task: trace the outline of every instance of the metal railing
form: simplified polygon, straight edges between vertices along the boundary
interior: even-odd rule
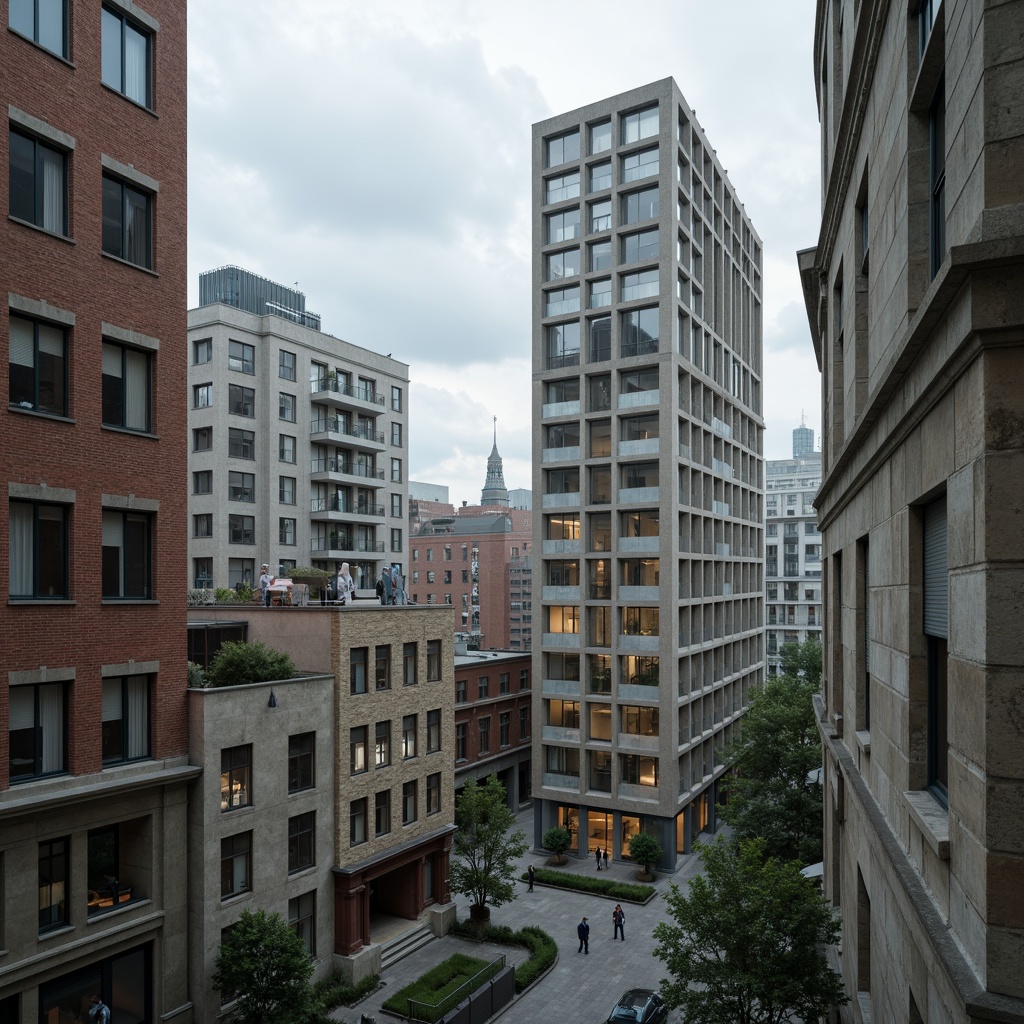
[[[506,961],[506,955],[501,955],[453,991],[434,1004],[410,999],[407,1002],[407,1019],[413,1021],[436,1022],[503,969]]]

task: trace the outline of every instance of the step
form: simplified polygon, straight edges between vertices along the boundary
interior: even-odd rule
[[[428,925],[420,925],[397,936],[393,939],[383,944],[381,970],[385,970],[433,940],[433,935]]]

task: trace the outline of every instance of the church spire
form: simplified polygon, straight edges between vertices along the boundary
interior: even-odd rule
[[[481,506],[503,506],[508,507],[510,503],[508,492],[504,481],[502,458],[498,452],[496,438],[496,415],[493,419],[494,423],[494,435],[492,451],[488,459],[485,484],[481,494]]]

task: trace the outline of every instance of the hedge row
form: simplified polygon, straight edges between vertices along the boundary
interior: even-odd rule
[[[322,1015],[320,1019],[329,1020],[328,1013],[343,1005],[350,1006],[375,990],[379,984],[379,976],[375,974],[362,979],[354,985],[346,983],[339,971],[315,983],[312,987],[314,1000]]]
[[[541,868],[535,870],[535,881],[544,885],[592,894],[622,901],[643,904],[651,900],[655,894],[655,889],[649,885],[625,883],[569,872]],[[525,872],[521,877],[523,881],[527,881],[528,877]]]
[[[428,1007],[433,1006],[437,1009],[437,1017],[443,1016],[448,1008],[446,1000],[475,976],[481,985],[498,971],[498,965],[462,954],[454,954],[422,975],[415,981],[398,991],[384,1002],[383,1008],[404,1017],[408,1011],[408,1001],[412,1000],[425,1004],[424,1010],[429,1014]]]
[[[552,966],[557,958],[558,948],[552,937],[538,927],[526,926],[517,932],[506,926],[491,926],[482,930],[471,923],[456,921],[451,930],[451,934],[508,946],[519,946],[530,950],[530,957],[515,969],[515,992],[520,993]]]

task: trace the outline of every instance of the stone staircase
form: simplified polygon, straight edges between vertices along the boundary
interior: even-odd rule
[[[381,968],[382,972],[434,939],[430,928],[425,924],[421,924],[406,931],[383,943]]]

